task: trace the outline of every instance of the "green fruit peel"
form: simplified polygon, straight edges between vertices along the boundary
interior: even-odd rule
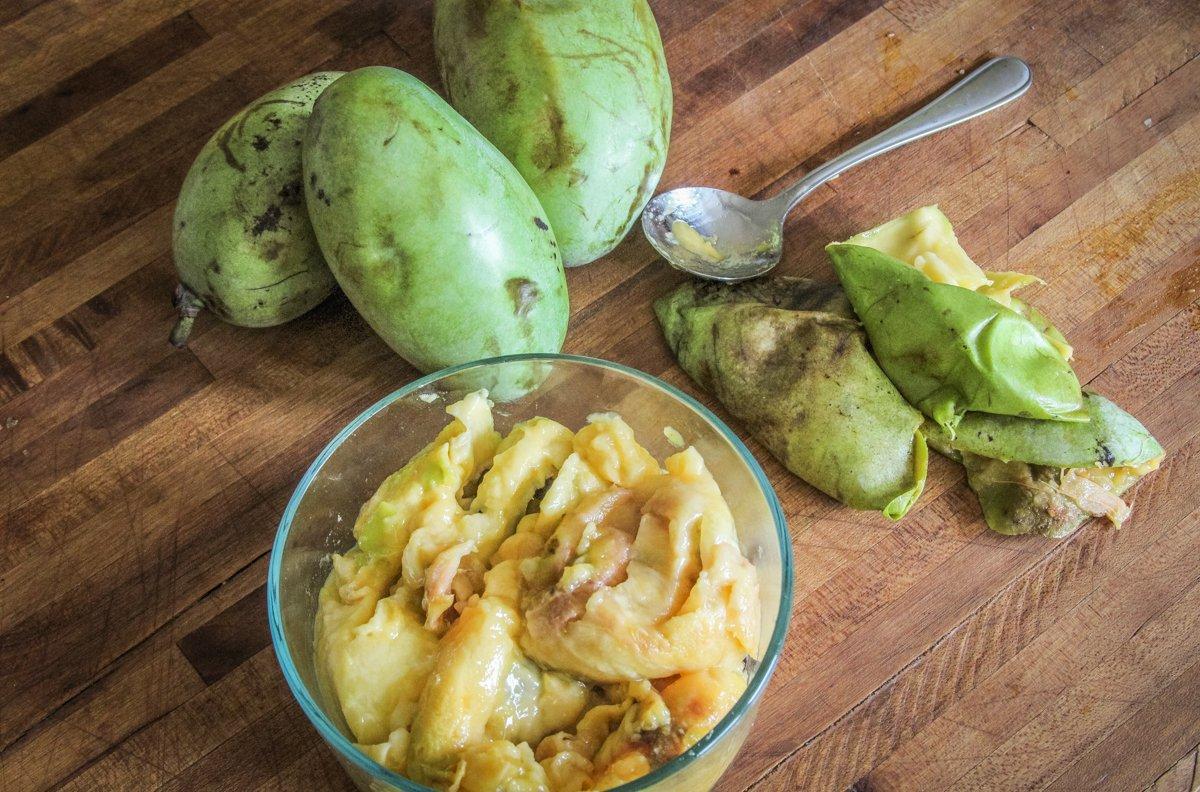
[[[920,429],[922,416],[906,403],[869,354],[865,337],[839,287],[806,279],[782,277],[736,284],[687,282],[656,302],[655,310],[670,349],[689,376],[716,397],[790,471],[837,500],[857,509],[879,510],[891,519],[899,519],[912,507],[923,489],[927,468],[927,447]]]
[[[841,243],[826,248],[849,299],[865,329],[879,364],[907,400],[952,434],[966,412],[974,411],[1062,421],[1086,421],[1079,382],[1062,352],[1030,319],[977,291],[950,284],[937,283],[913,267],[874,248]]]

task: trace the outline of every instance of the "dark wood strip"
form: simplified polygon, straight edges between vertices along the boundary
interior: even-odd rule
[[[0,747],[5,747],[92,681],[112,661],[135,646],[206,591],[211,590],[270,546],[276,523],[277,510],[264,506],[258,493],[226,472],[219,492],[207,498],[197,497],[191,505],[174,501],[156,504],[145,502],[155,496],[144,491],[136,504],[131,499],[123,513],[110,513],[107,521],[90,523],[85,530],[106,532],[112,541],[128,547],[127,555],[100,569],[81,568],[62,576],[61,584],[68,588],[47,607],[36,608],[0,635],[0,706],[6,715],[0,722]],[[193,470],[190,477],[175,486],[199,491],[199,479],[213,475]],[[57,637],[51,646],[44,639],[49,633]]]
[[[412,376],[395,367],[393,354],[356,321],[348,325],[362,341],[353,349],[334,340],[324,346],[298,345],[292,329],[254,333],[238,328],[219,327],[232,338],[273,339],[279,344],[282,385],[260,381],[253,368],[239,367],[240,377],[229,375],[223,391],[238,401],[258,398],[260,389],[271,388],[271,409],[252,411],[227,421],[203,415],[214,408],[191,403],[189,415],[163,427],[161,434],[112,461],[120,474],[115,486],[93,493],[103,480],[92,474],[81,487],[91,493],[83,501],[64,506],[61,498],[37,498],[11,515],[11,521],[38,526],[21,544],[26,550],[61,542],[68,546],[59,556],[79,557],[109,525],[138,539],[136,564],[105,548],[97,553],[114,560],[84,583],[62,594],[0,634],[0,669],[22,669],[12,685],[0,679],[0,705],[14,708],[14,735],[36,723],[42,705],[53,707],[87,683],[91,659],[107,664],[153,631],[181,607],[231,574],[239,563],[268,550],[282,505],[279,498],[264,499],[262,491],[223,456],[218,447],[228,447],[238,454],[237,467],[252,474],[260,468],[281,494],[292,488],[299,469],[358,408]],[[24,669],[22,662],[7,663],[8,653],[32,652],[47,629],[63,633],[55,646],[56,664],[73,668],[71,676]],[[27,568],[32,579],[25,581],[19,568],[10,573],[16,599],[27,598],[48,570]],[[311,353],[298,356],[319,368],[310,377],[291,366],[301,348]],[[1,696],[25,683],[38,691],[6,703]],[[28,565],[34,558],[19,551],[14,563]],[[102,613],[93,613],[88,606],[98,600],[107,603]],[[170,581],[159,581],[157,569],[172,569]],[[162,462],[163,444],[181,446],[166,451],[173,464]],[[107,636],[102,643],[86,637],[99,629]],[[343,404],[330,416],[323,404]],[[347,383],[353,383],[352,399],[345,399]],[[5,739],[7,723],[0,724],[0,743]],[[298,439],[291,433],[299,426],[306,430]],[[295,466],[279,466],[279,458],[290,460]],[[189,426],[193,418],[202,426],[198,432]],[[321,421],[304,417],[314,411]]]
[[[263,555],[208,592],[142,642],[97,673],[97,677],[0,754],[0,778],[25,778],[26,786],[19,784],[13,792],[42,792],[101,760],[112,745],[119,744],[153,725],[178,717],[198,698],[208,695],[213,689],[202,682],[174,644],[174,636],[185,634],[206,622],[250,591],[261,586],[268,557]],[[240,711],[244,711],[245,695],[236,695]],[[184,718],[194,728],[195,720]],[[142,751],[144,755],[154,755],[154,751]]]
[[[48,0],[6,0],[0,4],[0,25],[4,25],[14,21]]]
[[[404,7],[409,3],[397,3],[392,0],[354,0],[356,1],[327,15],[314,25],[314,31],[322,35],[338,45],[340,50],[349,50],[355,48],[372,35],[382,32],[397,21],[400,16],[406,13]]]
[[[79,203],[64,202],[39,214],[57,221],[39,228],[8,248],[0,262],[0,273],[7,273],[13,294],[30,286],[123,231],[164,204],[173,201],[196,152],[191,145],[158,156],[134,169],[127,178],[95,199]],[[169,247],[169,239],[163,242]]]
[[[76,172],[76,187],[83,189],[103,183],[117,175],[136,171],[139,166],[152,161],[164,151],[172,152],[183,146],[198,152],[210,135],[227,119],[258,96],[275,87],[254,64],[242,67],[183,100],[159,116],[149,119],[132,131],[114,140],[81,165]]]
[[[669,4],[663,0],[650,0],[649,4],[655,15],[663,42],[668,42],[732,2],[741,2],[741,0],[691,0],[690,2]]]
[[[674,133],[679,134],[712,110],[727,104],[814,50],[882,5],[882,0],[852,0],[846,3],[835,0],[813,0],[800,4],[775,20],[718,61],[706,67],[676,87],[676,120]]]
[[[0,234],[0,242],[14,233],[23,233],[0,258],[0,275],[12,293],[18,292],[119,232],[173,198],[201,143],[226,119],[261,94],[277,86],[256,64],[247,64],[192,95],[108,145],[69,176],[44,186],[14,209]],[[351,41],[357,46],[376,35],[395,17],[397,5],[363,1],[327,15],[314,28],[314,32],[333,41],[336,49]],[[103,194],[83,202],[76,197],[115,181]]]
[[[440,94],[444,95],[434,56],[432,30],[432,0],[414,0],[406,4],[402,12],[386,30],[387,34],[405,54],[403,64],[393,64],[407,71],[423,81]]]
[[[78,256],[104,242],[174,198],[188,167],[204,141],[224,120],[271,87],[256,68],[250,64],[213,83],[109,145],[69,175],[41,189],[11,209],[0,238],[25,234],[0,257],[0,277],[13,295],[54,272]],[[81,201],[77,196],[99,189],[103,191],[93,199]]]
[[[28,389],[29,384],[8,354],[0,354],[0,398],[7,399]]]
[[[130,275],[9,349],[0,361],[11,366],[14,386],[24,382],[24,387],[0,387],[2,411],[21,420],[22,442],[28,442],[29,419],[34,419],[41,432],[58,422],[47,422],[47,417],[61,413],[69,396],[81,397],[81,390],[104,380],[110,382],[114,365],[120,366],[123,358],[134,353],[146,355],[143,366],[153,362],[151,349],[164,339],[175,313],[170,304],[175,279],[171,265],[165,256]],[[36,405],[30,400],[17,400],[19,395],[44,385],[66,370],[72,371],[72,381],[67,390],[52,388],[38,399],[44,403]]]
[[[19,497],[29,497],[51,485],[61,477],[116,445],[138,429],[154,420],[213,381],[212,376],[189,351],[181,350],[167,356],[116,389],[88,405],[62,424],[28,444],[12,448],[10,453],[0,459],[0,465],[6,472],[8,488]]]
[[[54,321],[50,326],[30,336],[22,341],[12,350],[13,354],[20,354],[26,363],[26,370],[32,369],[40,382],[47,373],[60,367],[63,359],[78,354],[86,354],[96,348],[96,340],[77,316],[68,314]]]
[[[0,160],[55,130],[206,41],[209,35],[185,12],[148,31],[119,49],[87,67],[78,71],[11,110],[0,118]]]
[[[212,684],[265,648],[270,645],[265,588],[259,587],[217,615],[213,619],[184,636],[178,642],[178,647],[206,684]]]
[[[287,790],[304,788],[307,792],[355,792],[356,788],[343,768],[336,760],[331,750],[316,738],[307,740],[308,749],[295,758],[290,766],[268,782],[257,788],[254,792],[281,792]]]

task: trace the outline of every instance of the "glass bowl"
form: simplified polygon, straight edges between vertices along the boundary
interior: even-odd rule
[[[330,553],[346,551],[353,543],[351,530],[360,506],[386,476],[402,466],[450,421],[443,408],[479,386],[492,386],[496,429],[505,432],[518,422],[541,414],[577,430],[592,412],[618,411],[634,430],[639,441],[660,460],[679,450],[670,440],[696,446],[718,483],[736,519],[743,552],[756,566],[760,580],[762,616],[758,659],[744,695],[716,727],[686,752],[619,790],[698,790],[712,787],[742,746],[756,714],[758,703],[779,658],[790,614],[792,583],[791,546],[779,501],[759,465],[736,435],[705,407],[677,389],[645,373],[607,361],[576,356],[535,354],[491,359],[446,369],[417,380],[374,404],[338,433],[317,457],[299,482],[284,512],[273,547],[267,585],[269,618],[273,647],[289,687],[304,712],[361,790],[428,790],[381,766],[354,747],[334,697],[317,683],[313,639],[318,593],[330,570]]]

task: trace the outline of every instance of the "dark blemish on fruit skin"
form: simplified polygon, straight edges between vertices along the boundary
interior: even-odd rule
[[[505,79],[504,96],[504,103],[510,105],[516,101],[517,96],[519,89],[518,83],[510,76]]]
[[[230,125],[221,135],[217,141],[218,148],[222,151],[225,160],[228,165],[239,172],[245,172],[245,167],[234,155],[229,144],[236,125]]]
[[[221,274],[221,269],[220,265],[218,261],[214,259],[209,263],[208,268],[213,274]]]
[[[268,149],[271,143],[262,135],[255,135],[252,142],[253,148],[257,151],[264,151]]]
[[[409,121],[412,127],[415,129],[425,137],[432,138],[433,134],[429,127],[417,118],[410,118]]]
[[[314,172],[310,174],[310,187],[315,188],[317,181],[317,174]]]
[[[508,293],[514,309],[514,315],[519,319],[525,319],[541,297],[540,291],[534,282],[525,278],[510,278],[505,283],[505,287]]]
[[[728,170],[729,176],[738,176],[741,172],[739,168],[733,167]]]
[[[850,335],[843,335],[839,337],[833,352],[832,359],[835,361],[844,355],[848,349],[848,345],[851,339]]]
[[[540,229],[544,231],[549,230],[549,226],[547,224],[542,218],[535,216],[533,219],[534,224]]]
[[[209,283],[210,289],[206,292],[196,292],[205,306],[204,307],[222,319],[226,319],[231,318],[232,314],[228,306],[217,294],[211,283]]]
[[[282,213],[280,206],[272,204],[260,215],[255,218],[255,223],[251,230],[252,235],[257,237],[266,231],[277,229]]]
[[[316,194],[317,199],[323,202],[326,206],[330,206],[331,202],[329,195],[325,192],[323,188],[318,188]]]
[[[467,36],[474,38],[484,37],[487,31],[487,3],[480,0],[470,0],[463,9],[467,24]]]
[[[248,291],[261,291],[273,288],[285,282],[308,272],[309,270],[306,268],[289,274],[275,282],[261,286],[253,287],[249,287],[244,290]]]
[[[285,184],[277,194],[284,206],[297,206],[301,204],[303,200],[303,191],[301,182],[298,179]]]
[[[540,137],[535,142],[530,156],[533,164],[544,172],[565,166],[572,162],[577,152],[565,135],[565,122],[561,110],[556,105],[550,104],[544,110],[543,128],[538,130]]]

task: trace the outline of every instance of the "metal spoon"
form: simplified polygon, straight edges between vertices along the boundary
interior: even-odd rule
[[[1014,56],[990,59],[917,112],[803,176],[797,183],[768,200],[755,200],[714,188],[692,187],[678,188],[654,197],[642,215],[643,230],[650,243],[674,267],[703,278],[731,282],[757,277],[772,269],[781,259],[783,222],[790,210],[813,190],[852,167],[898,147],[986,113],[1021,96],[1032,84],[1029,65]]]

